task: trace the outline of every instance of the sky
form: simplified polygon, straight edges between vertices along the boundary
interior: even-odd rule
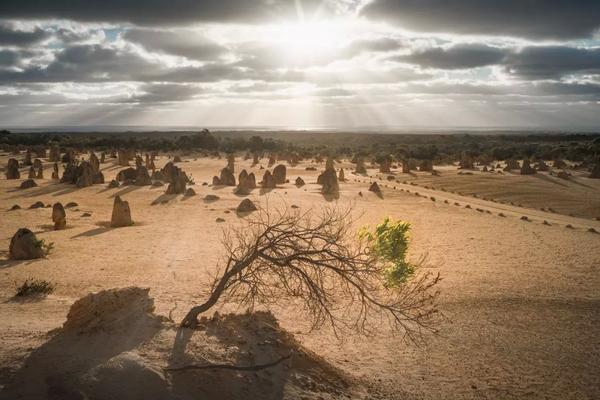
[[[284,127],[301,129],[378,127],[391,129],[475,127],[500,128],[525,127],[547,129],[600,128],[600,0],[142,0],[4,0],[0,2],[0,125],[7,127],[118,125],[224,127]]]

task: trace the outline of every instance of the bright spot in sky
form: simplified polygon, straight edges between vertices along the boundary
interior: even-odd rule
[[[342,44],[345,39],[345,27],[341,24],[320,21],[318,22],[293,22],[273,25],[270,30],[270,39],[283,51],[286,56],[294,58],[310,58],[324,55],[335,51]]]

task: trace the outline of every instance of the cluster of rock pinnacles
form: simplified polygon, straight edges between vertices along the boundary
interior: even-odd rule
[[[196,194],[192,188],[186,187],[193,184],[193,180],[176,164],[182,162],[181,156],[176,156],[159,170],[155,164],[157,152],[146,153],[144,158],[132,150],[121,150],[101,153],[100,158],[91,150],[87,160],[79,159],[76,152],[70,148],[62,152],[58,145],[51,145],[47,159],[52,165],[51,179],[81,187],[104,183],[104,176],[99,166],[106,162],[107,157],[114,158],[118,166],[129,167],[119,171],[107,186],[114,189],[122,185],[157,186],[168,184],[165,194],[183,194],[190,197]],[[275,165],[278,160],[284,159],[292,166],[297,165],[301,159],[297,154],[291,153],[282,157],[274,154],[269,155],[267,169],[261,166],[264,171],[261,182],[257,182],[254,172],[249,173],[243,168],[235,178],[235,156],[231,153],[227,158],[227,164],[213,180],[213,186],[233,186],[236,194],[243,196],[249,195],[255,188],[273,189],[288,182],[286,165],[282,164]],[[21,179],[21,168],[29,166],[27,178],[19,186],[24,189],[37,186],[35,180],[44,178],[44,166],[41,159],[46,157],[46,149],[27,149],[21,164],[17,158],[9,158],[5,173],[7,179]],[[26,228],[20,228],[10,241],[9,256],[13,259],[31,259],[45,256],[43,241],[38,240],[34,232]],[[325,170],[319,174],[317,180],[323,194],[335,194],[339,192],[339,182],[346,181],[344,168],[336,172],[333,157],[326,160],[321,156],[316,156],[314,162],[319,163],[325,162]],[[125,227],[133,224],[129,203],[117,195],[114,199],[110,227]],[[521,164],[518,160],[508,159],[504,171],[519,170],[522,175],[534,174],[538,171],[551,171],[551,167],[542,160],[538,160],[534,167],[527,158]],[[58,201],[52,207],[53,230],[61,230],[67,227],[66,208]],[[421,160],[419,164],[414,160],[402,159],[402,173],[410,173],[412,169],[434,172],[433,160]],[[235,210],[240,214],[248,213],[258,210],[257,206],[249,199],[244,199]],[[458,169],[476,169],[474,159],[464,153],[458,163]],[[354,173],[365,175],[367,171],[364,161],[361,157],[356,157],[351,161],[356,164]],[[568,179],[570,175],[564,171],[568,164],[558,158],[553,163],[552,167],[563,169],[556,176]],[[389,173],[395,166],[387,159],[379,163],[379,172]],[[600,179],[600,163],[590,168],[590,178]],[[368,190],[380,196],[382,192],[377,182],[372,182]],[[252,167],[259,165],[261,156],[255,152],[252,158]],[[306,184],[302,177],[297,177],[293,183],[300,188]],[[205,201],[219,200],[217,195],[206,195]],[[63,165],[62,177],[59,177],[59,162]],[[495,171],[493,166],[489,170],[485,164],[482,171]],[[135,168],[129,165],[132,160],[135,164]],[[243,159],[251,159],[249,153]],[[40,207],[45,207],[44,203],[38,202]],[[316,170],[315,166],[306,169]],[[14,154],[21,154],[17,149]],[[497,165],[498,170],[502,167]]]

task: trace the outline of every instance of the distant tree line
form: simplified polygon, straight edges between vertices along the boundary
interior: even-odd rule
[[[57,144],[64,148],[92,148],[100,150],[124,148],[142,150],[180,151],[233,152],[294,152],[303,157],[313,157],[317,155],[349,158],[355,156],[379,162],[407,159],[432,159],[437,163],[449,163],[468,155],[475,160],[540,159],[564,159],[576,162],[600,162],[600,134],[545,134],[533,133],[517,134],[513,133],[461,134],[391,134],[328,132],[211,132],[206,129],[198,132],[175,132],[63,133],[57,132],[35,133],[12,133],[6,130],[0,130],[0,145],[46,146]]]

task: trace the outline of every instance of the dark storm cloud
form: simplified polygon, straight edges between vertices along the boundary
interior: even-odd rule
[[[430,48],[407,55],[396,56],[393,60],[415,64],[425,68],[448,69],[468,69],[498,64],[505,58],[506,51],[502,49],[481,44],[470,44],[466,45],[457,45],[447,48]]]
[[[515,76],[528,79],[550,79],[559,78],[565,75],[574,74],[600,74],[600,48],[577,48],[562,46],[534,46],[527,47],[509,56],[506,61],[506,68],[509,73]]]
[[[208,39],[193,31],[184,30],[172,31],[160,31],[145,29],[133,29],[126,31],[123,35],[124,39],[141,45],[145,48],[150,51],[184,57],[196,60],[208,60],[215,59],[227,52],[226,48]]]
[[[0,67],[10,67],[15,66],[18,62],[20,58],[18,52],[17,52],[10,50],[0,50]]]
[[[56,82],[73,81],[77,82],[104,81],[123,81],[134,80],[135,75],[143,71],[147,73],[159,73],[163,68],[158,64],[149,62],[137,54],[127,50],[97,45],[73,45],[58,52],[52,62],[46,66],[34,65],[19,71],[0,71],[0,82]]]
[[[519,50],[493,47],[482,44],[468,44],[449,47],[438,47],[419,50],[410,54],[391,57],[390,60],[418,65],[423,68],[430,68],[447,70],[466,69],[495,65],[503,66],[510,75],[516,78],[532,80],[553,79],[559,79],[567,75],[580,74],[600,74],[600,48],[580,48],[564,46],[528,46]]]
[[[500,35],[518,37],[565,39],[588,37],[600,26],[600,1],[596,0],[457,0],[453,1],[443,0],[374,0],[361,10],[361,14],[373,20],[383,20],[413,31],[487,35]]]
[[[415,94],[473,96],[531,96],[536,97],[561,96],[575,97],[588,100],[595,100],[600,99],[600,84],[588,83],[538,82],[522,82],[508,86],[491,84],[459,83],[450,83],[436,82],[435,84],[421,83],[412,83],[408,85],[402,90],[402,94]]]
[[[66,19],[78,21],[117,22],[127,22],[144,25],[156,24],[175,25],[199,22],[235,22],[250,23],[279,18],[297,15],[297,3],[301,4],[304,12],[311,13],[321,9],[335,10],[340,4],[335,0],[305,0],[297,2],[293,0],[134,0],[28,0],[17,1],[5,0],[0,3],[0,14],[3,18],[26,19]]]
[[[8,49],[0,50],[0,67],[8,68],[13,67],[19,67],[23,59],[25,59],[37,56],[39,53],[35,51],[25,50],[21,49],[15,50]]]
[[[404,47],[403,41],[395,38],[381,37],[382,38],[368,39],[362,39],[354,40],[345,50],[349,55],[354,55],[362,53],[375,52],[388,52],[398,50]]]
[[[119,48],[95,44],[91,45],[78,44],[65,48],[57,53],[54,60],[46,66],[36,65],[18,71],[10,70],[0,70],[0,82],[96,82],[133,81],[148,82],[152,81],[169,82],[215,82],[223,80],[254,80],[277,81],[294,81],[301,80],[303,76],[302,72],[288,71],[281,72],[267,69],[263,70],[242,68],[235,64],[214,62],[198,66],[169,67],[158,61],[150,61],[129,48]]]
[[[26,31],[14,29],[9,23],[0,23],[0,46],[25,46],[38,43],[50,37],[50,33],[38,28],[37,28],[32,31]]]

